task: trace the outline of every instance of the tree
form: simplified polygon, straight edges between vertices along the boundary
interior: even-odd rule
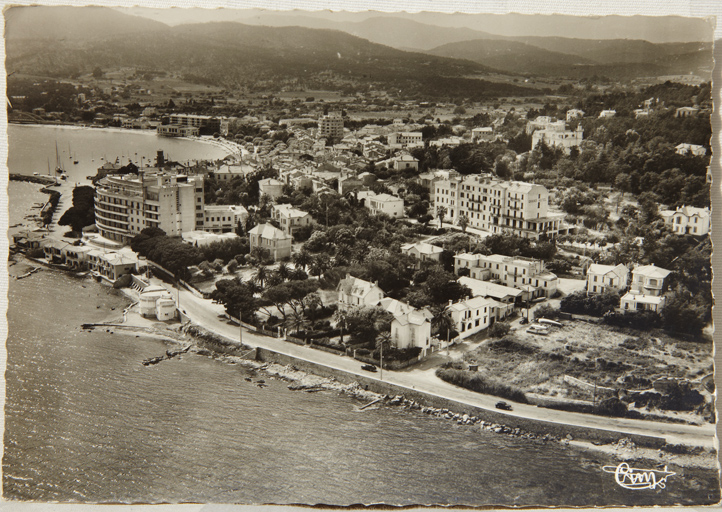
[[[258,284],[262,287],[267,280],[269,275],[267,270],[265,266],[259,265],[252,279],[252,281]]]
[[[443,220],[446,215],[447,212],[447,208],[443,206],[439,205],[436,210],[437,217],[439,218],[439,226],[440,228],[443,224]]]
[[[104,73],[100,67],[95,67],[95,68],[92,73],[93,78],[99,79],[100,78],[104,76]]]
[[[466,213],[461,212],[459,216],[457,221],[458,225],[462,228],[462,233],[465,233],[467,227],[469,223],[469,219]]]
[[[252,321],[259,306],[258,300],[254,297],[253,292],[249,286],[241,281],[239,277],[231,280],[219,280],[216,284],[216,289],[211,293],[211,297],[216,303],[220,303],[224,305],[227,314],[236,317],[240,314],[243,321]]]
[[[286,322],[287,318],[286,307],[288,307],[296,314],[303,314],[303,299],[309,294],[314,292],[318,289],[319,285],[317,281],[290,281],[267,288],[263,293],[262,298],[275,306]]]
[[[313,256],[303,247],[299,252],[295,253],[292,257],[294,263],[297,267],[301,267],[304,271],[311,264],[313,260]]]
[[[95,188],[88,186],[81,186],[73,189],[72,197],[72,205],[62,216],[57,223],[60,225],[70,225],[73,231],[77,232],[81,232],[83,227],[95,224],[94,200],[95,194]]]

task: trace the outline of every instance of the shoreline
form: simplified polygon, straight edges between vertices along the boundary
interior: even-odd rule
[[[8,125],[37,127],[38,126],[77,130],[101,130],[113,133],[122,133],[126,134],[133,133],[149,136],[158,136],[157,132],[153,130],[143,130],[127,129],[119,127],[100,127],[84,126],[72,124],[40,123],[17,123],[9,122]],[[194,137],[164,137],[164,138],[199,142],[211,145],[225,150],[229,152],[229,156],[235,153],[242,154],[242,148],[236,143],[224,138],[215,139],[211,136],[205,137],[198,136]],[[222,141],[225,143],[219,143],[216,141]]]
[[[290,390],[308,392],[330,391],[346,395],[364,403],[357,406],[359,412],[367,408],[399,407],[409,411],[416,411],[443,420],[452,421],[477,431],[504,435],[539,443],[553,443],[586,451],[599,453],[613,458],[618,462],[646,462],[656,464],[672,464],[683,467],[711,470],[719,470],[716,450],[690,448],[688,453],[674,453],[675,446],[666,446],[660,449],[639,446],[626,436],[613,443],[602,443],[573,439],[571,435],[562,437],[551,434],[534,433],[495,422],[487,421],[475,416],[457,412],[444,408],[430,407],[401,395],[389,395],[368,390],[357,382],[345,384],[332,377],[321,376],[306,370],[297,369],[294,365],[260,361],[246,357],[250,352],[255,354],[256,349],[232,344],[232,354],[216,349],[215,344],[231,347],[226,342],[207,330],[190,322],[171,327],[161,325],[145,326],[134,325],[126,320],[121,323],[98,324],[97,328],[110,330],[117,329],[119,334],[132,335],[151,338],[181,346],[183,351],[210,358],[226,364],[238,364],[247,368],[287,382]],[[124,290],[125,297],[132,298]],[[246,353],[238,356],[237,351]]]

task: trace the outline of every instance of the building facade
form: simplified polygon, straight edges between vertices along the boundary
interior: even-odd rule
[[[239,223],[244,225],[248,217],[248,212],[242,205],[206,205],[204,208],[204,224],[203,229],[208,232],[215,233],[230,233],[235,231]]]
[[[609,265],[591,264],[587,271],[587,294],[600,294],[610,290],[623,290],[627,288],[629,271],[625,265],[621,264],[615,266]]]
[[[293,208],[291,205],[285,204],[278,205],[273,205],[271,213],[272,219],[278,222],[283,232],[293,236],[293,232],[299,228],[311,225],[312,221],[311,215],[307,212]]]
[[[343,118],[340,112],[329,112],[328,114],[321,117],[318,122],[318,136],[324,138],[331,137],[340,139],[343,138]]]
[[[270,224],[261,224],[248,231],[249,240],[249,244],[251,251],[257,247],[267,249],[274,260],[277,261],[291,256],[292,241],[292,237]]]
[[[168,236],[180,236],[183,232],[204,229],[204,185],[203,176],[192,176],[159,172],[139,175],[108,176],[100,180],[96,186],[95,209],[96,225],[101,236],[110,240],[127,243],[144,229],[150,227],[161,228]]]
[[[549,194],[546,188],[540,185],[522,182],[504,181],[490,175],[471,175],[452,179],[434,182],[433,207],[435,213],[440,206],[446,207],[446,215],[453,222],[458,223],[459,215],[464,214],[468,219],[468,227],[479,229],[495,234],[507,232],[526,238],[537,239],[543,234],[553,237],[560,233],[564,216],[562,212],[554,213],[549,211]]]

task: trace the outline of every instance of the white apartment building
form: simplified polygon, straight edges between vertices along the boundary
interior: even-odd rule
[[[318,137],[322,138],[331,137],[340,139],[343,138],[343,118],[340,112],[329,112],[328,114],[321,117],[318,122]]]
[[[420,132],[397,132],[388,134],[388,146],[392,148],[415,147],[419,147],[423,146],[422,133]]]
[[[602,110],[599,115],[599,118],[611,118],[615,116],[616,114],[616,110]]]
[[[377,195],[370,195],[364,199],[364,206],[374,215],[385,214],[394,218],[404,218],[404,202],[401,198],[387,194],[379,194]]]
[[[611,289],[619,290],[623,290],[627,287],[629,271],[625,265],[621,264],[615,266],[611,265],[591,264],[587,272],[587,293],[600,294]]]
[[[191,176],[159,172],[139,175],[108,176],[99,181],[96,187],[95,208],[96,225],[101,236],[111,240],[127,243],[144,229],[148,227],[158,227],[170,236],[180,236],[183,232],[204,229],[204,187],[203,176]]]
[[[535,130],[532,136],[532,149],[542,142],[550,146],[563,148],[568,155],[573,147],[578,147],[581,143],[583,139],[583,129],[580,124],[575,130],[559,130],[553,129]]]
[[[465,214],[469,220],[468,227],[475,228],[497,234],[508,232],[526,238],[538,239],[544,233],[553,237],[561,232],[564,213],[554,213],[549,211],[549,194],[546,188],[537,184],[501,180],[491,175],[468,175],[468,176],[438,181],[433,184],[433,212],[441,205],[447,209],[446,215],[454,222],[458,222],[459,214]]]
[[[455,255],[455,274],[462,268],[469,268],[471,278],[481,280],[494,280],[506,286],[531,291],[530,298],[541,296],[551,297],[557,290],[558,280],[556,275],[546,270],[542,261],[529,258],[498,255],[466,254]]]
[[[167,125],[158,125],[157,129],[157,134],[162,136],[171,137],[182,137],[199,136],[199,128],[191,126],[183,126],[172,124]]]
[[[221,118],[205,115],[185,114],[170,114],[170,124],[172,125],[196,127],[196,128],[207,127],[214,131],[220,131]]]
[[[241,205],[206,205],[204,208],[204,231],[215,233],[230,233],[235,231],[239,223],[243,225],[248,218],[248,211]]]

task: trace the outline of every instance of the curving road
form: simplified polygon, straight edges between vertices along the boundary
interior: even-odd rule
[[[244,329],[242,333],[242,343],[252,347],[257,346],[294,357],[368,378],[378,379],[407,388],[467,404],[471,406],[513,416],[622,433],[666,438],[667,443],[709,447],[717,447],[715,426],[711,424],[699,426],[622,418],[614,418],[540,408],[530,405],[514,403],[514,411],[500,411],[494,407],[500,398],[470,391],[445,382],[435,376],[434,371],[436,367],[422,364],[416,368],[399,371],[384,370],[382,376],[378,373],[371,373],[360,370],[363,363],[348,357],[340,356],[249,332]],[[180,288],[180,308],[195,323],[217,334],[232,340],[238,340],[241,335],[239,326],[230,325],[224,315],[224,306],[195,296],[188,290]],[[165,286],[176,296],[177,290],[167,283],[157,282]]]

